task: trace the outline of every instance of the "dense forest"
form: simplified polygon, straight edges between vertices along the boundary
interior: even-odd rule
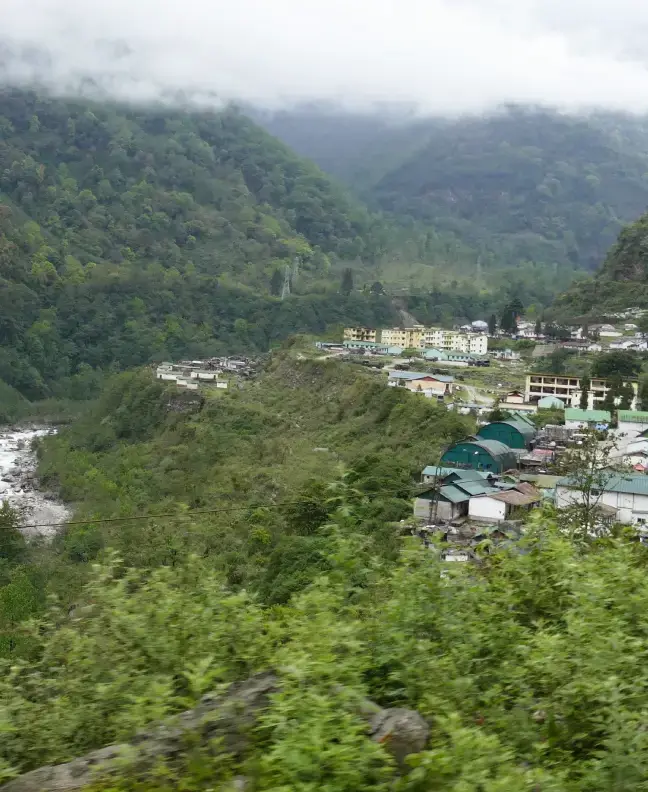
[[[350,322],[379,325],[395,318],[389,300],[377,292],[369,296],[350,290],[340,293],[342,264],[370,263],[382,248],[384,232],[378,221],[321,172],[234,110],[203,114],[152,108],[140,109],[44,98],[33,93],[4,89],[0,94],[0,380],[31,400],[59,394],[84,396],[95,389],[99,369],[132,367],[150,360],[267,349],[271,342],[298,331],[324,332],[329,326]],[[278,298],[287,268],[291,268],[292,296],[282,303]]]
[[[374,205],[397,216],[431,224],[438,233],[451,235],[480,253],[484,267],[494,269],[530,261],[551,268],[596,270],[624,223],[634,220],[648,205],[648,126],[645,119],[608,114],[573,117],[539,109],[516,107],[489,116],[454,120],[399,118],[392,114],[356,115],[327,108],[307,107],[273,114],[261,113],[257,117],[268,129],[352,187]]]
[[[98,767],[91,790],[314,792],[505,790],[509,792],[579,792],[640,789],[648,771],[644,716],[647,705],[646,655],[647,548],[620,533],[582,545],[563,535],[551,507],[541,511],[518,546],[482,546],[477,564],[441,564],[438,549],[401,532],[415,472],[448,442],[471,429],[470,421],[347,364],[301,359],[299,346],[273,356],[264,375],[239,391],[215,395],[181,413],[170,392],[143,371],[116,375],[83,419],[44,444],[42,475],[78,504],[77,519],[47,548],[22,542],[9,509],[0,512],[0,653],[0,780],[107,745],[131,740],[138,731],[195,705],[206,692],[221,692],[258,672],[273,671],[280,684],[235,750],[218,741],[191,740],[152,766],[139,760],[137,744],[104,781]],[[370,741],[360,709],[368,698],[379,706],[414,708],[431,727],[427,744],[403,764],[393,762],[390,740]],[[163,513],[166,517],[98,524],[99,517]]]

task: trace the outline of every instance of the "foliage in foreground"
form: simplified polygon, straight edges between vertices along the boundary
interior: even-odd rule
[[[456,565],[443,571],[434,552],[409,543],[398,562],[373,557],[347,506],[333,515],[330,569],[284,607],[263,609],[249,593],[232,593],[207,560],[191,559],[185,564],[147,574],[126,570],[117,562],[96,569],[72,614],[53,609],[43,623],[30,628],[30,656],[5,667],[0,687],[3,739],[0,752],[4,766],[23,771],[46,762],[57,762],[110,741],[127,739],[140,727],[194,703],[203,692],[261,669],[278,668],[284,685],[259,724],[249,754],[240,761],[212,764],[200,751],[145,783],[126,777],[110,789],[228,789],[234,775],[248,775],[253,790],[385,790],[395,770],[381,748],[367,741],[353,711],[353,700],[366,695],[382,704],[416,707],[433,727],[429,748],[410,759],[411,769],[396,783],[399,790],[571,791],[640,789],[648,771],[648,744],[644,722],[648,699],[648,676],[644,645],[648,636],[646,556],[643,546],[610,539],[581,551],[570,544],[545,517],[531,529],[519,550],[491,555],[482,566]]]

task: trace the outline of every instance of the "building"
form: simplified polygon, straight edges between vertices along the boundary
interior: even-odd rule
[[[388,385],[393,387],[398,386],[407,388],[410,392],[419,393],[429,398],[434,397],[441,399],[447,395],[451,395],[453,389],[454,377],[447,375],[436,375],[420,372],[398,371],[389,371]]]
[[[517,459],[515,453],[507,446],[497,440],[485,440],[477,437],[458,442],[449,447],[442,456],[440,461],[441,465],[485,471],[500,474],[508,470],[517,468]]]
[[[554,396],[547,396],[540,399],[537,403],[538,409],[552,409],[565,410],[565,403],[560,399]]]
[[[610,424],[612,416],[608,411],[600,410],[583,410],[575,408],[569,408],[565,410],[565,428],[570,429],[595,428],[597,426],[606,426]]]
[[[648,430],[648,412],[622,410],[618,410],[617,415],[618,422],[616,434],[626,439],[633,439],[642,434]]]
[[[377,342],[377,330],[363,327],[354,327],[352,328],[345,328],[343,338],[344,341],[360,341]]]
[[[611,473],[609,478],[603,482],[599,493],[593,493],[593,498],[598,498],[597,505],[613,510],[617,520],[623,523],[645,525],[648,521],[648,476],[641,474],[615,474]],[[564,508],[574,504],[586,504],[588,493],[582,492],[574,480],[568,477],[559,480],[556,486],[556,505],[560,508]]]
[[[422,347],[455,352],[469,353],[479,355],[485,355],[488,350],[488,335],[481,333],[469,333],[443,329],[439,328],[424,328],[422,335]]]
[[[492,478],[478,471],[443,468],[425,468],[444,471],[443,475],[428,477],[432,484],[416,497],[414,503],[414,516],[427,522],[433,523],[437,521],[451,521],[468,515],[468,505],[471,498],[494,490]],[[424,480],[426,475],[424,470]]]
[[[510,448],[522,450],[530,449],[537,432],[525,421],[520,418],[513,417],[502,421],[494,421],[483,426],[478,431],[477,436],[485,440],[497,440]]]
[[[580,402],[580,378],[575,376],[533,373],[527,375],[526,380],[525,396],[527,402],[536,402],[546,396],[553,396],[562,400],[567,407],[578,407]],[[588,409],[595,409],[601,404],[610,388],[609,380],[598,378],[592,378],[588,395]],[[626,380],[623,384],[631,384],[635,395],[631,407],[636,407],[638,385],[636,380]]]
[[[389,328],[380,330],[380,340],[382,344],[389,346],[398,346],[404,349],[411,348],[420,349],[422,346],[423,333],[425,328],[421,325],[408,328]]]
[[[521,482],[510,489],[499,491],[491,491],[471,498],[469,502],[469,517],[479,522],[495,523],[505,520],[519,518],[542,501],[542,495],[532,484]]]

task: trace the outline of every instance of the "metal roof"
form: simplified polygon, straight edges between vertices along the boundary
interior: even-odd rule
[[[495,490],[490,484],[485,483],[481,481],[460,480],[455,482],[453,486],[455,486],[466,492],[471,496],[478,496]]]
[[[453,503],[459,503],[468,501],[471,496],[452,484],[440,487],[440,496]]]
[[[565,409],[565,404],[562,400],[555,396],[547,396],[542,398],[538,401],[537,405],[539,409],[549,409],[553,408],[560,409]]]
[[[501,464],[504,469],[511,469],[517,467],[517,458],[513,450],[503,443],[496,440],[486,439],[477,436],[467,438],[452,445],[446,453],[451,451],[461,445],[472,445],[482,449]]]
[[[526,485],[531,489],[523,491],[519,491],[519,489],[514,489],[503,491],[498,491],[492,494],[486,493],[483,497],[488,497],[498,501],[504,502],[514,506],[518,506],[527,505],[542,500],[541,493],[529,485]]]
[[[494,421],[480,428],[480,432],[489,425],[500,425],[502,424],[511,426],[519,432],[524,438],[528,442],[532,441],[535,437],[537,431],[524,421],[520,421],[516,416],[511,418],[500,421]]]
[[[445,478],[455,473],[461,480],[467,480],[486,479],[493,474],[485,471],[477,471],[472,469],[452,468],[432,465],[424,468],[423,475],[430,476],[435,476],[439,478]]]
[[[565,419],[566,421],[597,422],[601,422],[603,423],[611,421],[611,415],[608,411],[600,410],[583,410],[575,408],[567,408],[565,411]]]
[[[648,424],[648,412],[624,410],[618,410],[618,421],[620,422],[644,424]]]
[[[393,370],[389,372],[389,378],[396,380],[414,381],[420,379],[428,377],[444,383],[450,383],[454,382],[454,376],[433,374],[426,372],[414,372]]]
[[[601,482],[603,491],[639,495],[648,495],[648,476],[641,474],[615,474],[606,479],[603,472]],[[578,488],[580,482],[570,477],[566,477],[559,480],[556,485],[557,487]]]

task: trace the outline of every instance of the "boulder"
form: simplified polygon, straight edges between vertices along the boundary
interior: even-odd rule
[[[235,759],[242,758],[250,744],[249,735],[261,712],[268,705],[270,696],[280,689],[280,679],[274,672],[266,672],[230,686],[225,693],[206,694],[196,708],[183,713],[160,726],[136,735],[130,743],[107,746],[64,764],[43,767],[15,778],[0,787],[0,792],[69,792],[86,788],[96,783],[97,779],[124,772],[141,779],[159,761],[172,761],[185,752],[189,733],[209,750],[208,746],[218,746],[218,750],[232,755]],[[383,709],[371,701],[361,701],[356,709],[357,715],[367,722],[369,737],[379,743],[393,756],[399,769],[404,769],[406,756],[424,749],[429,733],[429,726],[417,712],[398,708]],[[240,776],[236,781],[236,788],[242,790],[247,788],[246,780]]]

